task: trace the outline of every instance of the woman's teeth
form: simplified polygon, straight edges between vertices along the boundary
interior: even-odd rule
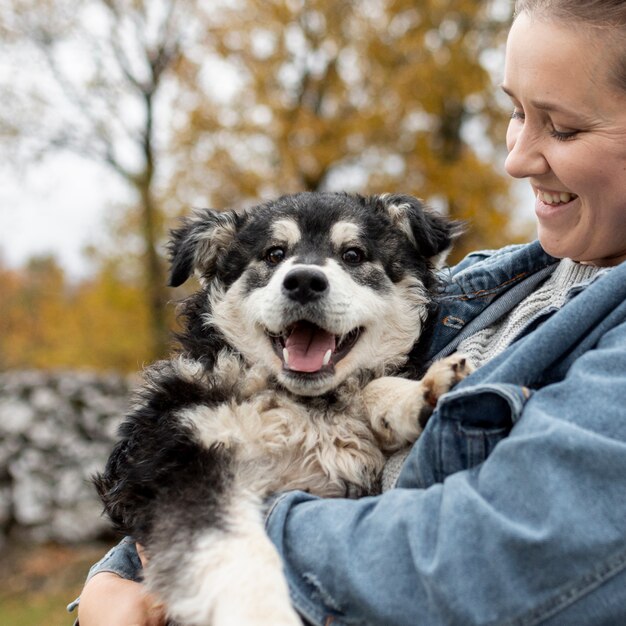
[[[553,193],[541,191],[538,191],[538,196],[540,200],[546,204],[552,205],[556,205],[570,202],[577,197],[576,195],[568,192]]]

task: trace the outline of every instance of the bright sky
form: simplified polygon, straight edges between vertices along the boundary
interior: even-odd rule
[[[22,176],[8,167],[0,167],[0,258],[11,267],[23,264],[30,256],[51,253],[57,257],[70,276],[79,278],[87,274],[90,269],[82,253],[85,246],[91,244],[97,245],[107,217],[107,210],[128,196],[124,188],[107,169],[75,156],[62,154],[53,154],[40,165],[33,166]]]

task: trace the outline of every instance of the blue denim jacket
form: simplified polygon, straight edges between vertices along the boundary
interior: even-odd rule
[[[361,500],[323,500],[301,492],[289,492],[276,499],[266,519],[267,531],[283,557],[294,606],[314,625],[410,625],[529,624],[606,625],[626,624],[626,262],[584,287],[573,290],[567,304],[558,311],[548,309],[504,352],[444,396],[403,467],[396,489]],[[430,355],[437,358],[453,351],[459,340],[496,320],[529,293],[552,271],[557,261],[545,254],[536,243],[472,255],[449,273]]]

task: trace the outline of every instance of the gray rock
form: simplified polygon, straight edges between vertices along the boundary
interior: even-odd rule
[[[0,548],[12,534],[31,541],[48,541],[79,542],[102,537],[111,526],[101,513],[102,507],[89,480],[92,475],[103,468],[112,447],[120,420],[128,409],[131,380],[112,374],[100,375],[84,372],[15,371],[0,373]]]
[[[4,435],[16,435],[27,432],[35,420],[36,411],[27,402],[17,397],[7,397],[0,400],[0,432]]]

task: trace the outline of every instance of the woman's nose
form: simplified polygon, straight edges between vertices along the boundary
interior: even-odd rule
[[[541,142],[539,137],[532,135],[528,127],[512,121],[509,125],[506,138],[507,146],[509,152],[505,162],[505,168],[508,174],[515,178],[523,178],[541,175],[546,173],[551,169],[541,148]]]

